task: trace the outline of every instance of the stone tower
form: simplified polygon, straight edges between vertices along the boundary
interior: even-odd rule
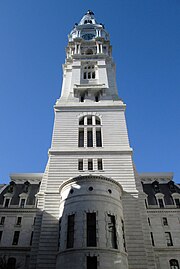
[[[125,117],[125,110],[126,106],[118,96],[115,74],[115,65],[112,58],[112,49],[109,36],[103,25],[96,22],[93,12],[88,10],[79,23],[75,25],[68,38],[68,44],[66,50],[66,59],[63,68],[63,81],[61,95],[54,106],[55,112],[55,117],[51,148],[49,152],[49,158],[38,195],[38,211],[35,224],[30,264],[30,269],[52,269],[111,269],[137,269],[144,268],[155,269],[153,252],[150,241],[143,194],[137,190],[136,177],[132,159],[132,150],[129,143]]]

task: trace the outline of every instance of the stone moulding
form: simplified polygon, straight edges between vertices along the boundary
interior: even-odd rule
[[[93,175],[89,174],[91,175],[79,176],[75,177],[68,180],[62,183],[59,189],[59,192],[61,192],[61,191],[64,187],[65,186],[68,184],[79,181],[83,181],[98,180],[104,180],[110,182],[114,184],[120,188],[121,192],[123,192],[123,189],[121,185],[116,181],[110,178],[105,177],[103,176],[99,176]]]

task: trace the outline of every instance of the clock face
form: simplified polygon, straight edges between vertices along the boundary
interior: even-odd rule
[[[87,33],[83,35],[82,34],[82,38],[85,40],[92,40],[95,36],[96,35],[89,33]]]

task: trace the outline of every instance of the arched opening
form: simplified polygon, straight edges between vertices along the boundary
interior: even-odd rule
[[[15,269],[16,267],[16,258],[12,257],[11,256],[8,260],[7,265],[7,269]]]
[[[173,269],[179,269],[179,264],[177,260],[176,259],[172,259],[168,262],[170,263],[170,268]]]

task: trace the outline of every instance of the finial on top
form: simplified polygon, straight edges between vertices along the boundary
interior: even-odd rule
[[[90,10],[88,10],[86,14],[93,15],[95,14]]]

